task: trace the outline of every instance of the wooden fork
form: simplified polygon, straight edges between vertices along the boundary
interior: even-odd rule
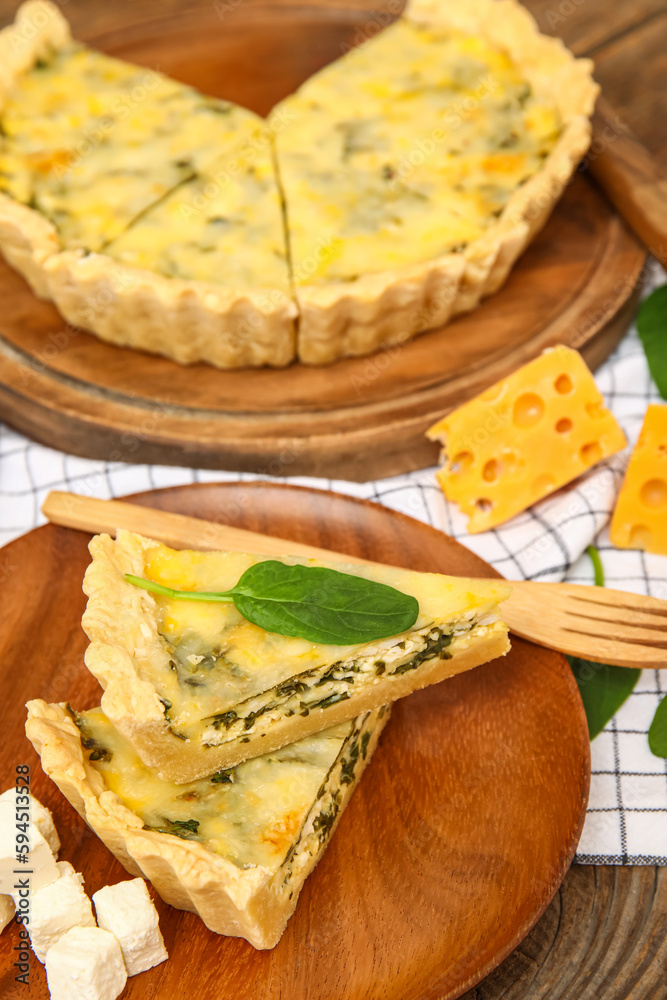
[[[667,667],[667,601],[604,588],[555,583],[511,582],[512,594],[502,606],[502,616],[513,633],[549,648],[592,661],[628,667]],[[174,548],[223,549],[254,552],[274,556],[292,555],[324,559],[339,558],[348,562],[373,565],[370,561],[340,553],[204,520],[143,507],[120,501],[107,501],[56,491],[48,494],[42,508],[44,514],[54,524],[96,533],[105,532],[113,536],[119,527],[157,539]]]

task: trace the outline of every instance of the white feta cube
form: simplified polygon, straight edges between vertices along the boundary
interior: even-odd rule
[[[157,911],[149,895],[145,881],[141,877],[102,888],[93,895],[98,925],[114,934],[120,945],[128,976],[132,976],[165,961],[169,957],[159,928]]]
[[[18,817],[14,795],[0,798],[0,893],[13,895],[17,906],[16,892],[25,890],[26,879],[32,892],[55,881],[59,874],[53,854],[48,843],[35,824],[24,819],[26,812],[19,809]],[[27,862],[20,861],[19,856],[28,858]],[[20,850],[27,846],[29,851]]]
[[[74,927],[95,927],[95,922],[91,902],[82,887],[82,878],[68,862],[56,862],[60,877],[56,881],[32,893],[29,898],[29,919],[27,926],[35,955],[43,963],[47,952],[67,931]]]
[[[11,896],[2,894],[0,897],[0,934],[13,918],[15,911],[15,907],[14,902]]]
[[[33,795],[29,794],[29,803],[28,807],[31,823],[35,825],[48,844],[55,858],[60,850],[60,840],[50,810],[37,800]],[[13,787],[0,794],[0,803],[8,800],[16,807],[17,789]],[[20,789],[17,794],[24,796]]]
[[[125,987],[127,975],[118,941],[109,931],[94,927],[74,927],[66,933],[47,952],[45,962],[47,981],[51,1000],[116,1000]]]

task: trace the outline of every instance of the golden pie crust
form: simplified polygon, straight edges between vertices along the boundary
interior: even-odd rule
[[[198,842],[143,828],[143,820],[123,804],[118,795],[106,787],[101,776],[83,756],[80,734],[65,704],[48,704],[41,700],[29,701],[26,734],[40,756],[43,770],[131,875],[148,878],[164,901],[177,908],[197,913],[209,929],[218,934],[243,937],[258,949],[274,948],[296,906],[303,883],[318,862],[363,771],[367,765],[390,713],[382,708],[357,719],[358,732],[369,735],[366,756],[358,761],[354,780],[348,783],[339,781],[341,760],[336,763],[305,821],[294,849],[278,871],[258,865],[244,870]],[[325,840],[316,834],[313,824],[330,792],[340,794],[337,815]]]
[[[592,78],[592,61],[574,58],[559,40],[541,35],[531,15],[514,0],[467,0],[462,4],[439,0],[412,0],[402,16],[420,25],[445,27],[485,38],[507,51],[535,92],[549,98],[557,107],[563,130],[541,169],[513,193],[498,219],[461,253],[451,253],[398,270],[362,276],[352,281],[299,286],[293,299],[278,290],[229,289],[196,281],[183,281],[123,265],[106,255],[60,250],[55,227],[37,212],[0,194],[0,250],[40,296],[52,299],[66,319],[112,343],[162,354],[184,364],[204,361],[222,368],[287,364],[296,359],[309,364],[325,364],[347,356],[359,356],[408,340],[423,330],[441,326],[458,314],[472,310],[504,283],[514,263],[546,221],[590,143],[590,117],[599,88]],[[19,10],[15,24],[0,33],[0,103],[16,79],[39,58],[69,41],[69,29],[57,8],[45,0],[29,0]]]

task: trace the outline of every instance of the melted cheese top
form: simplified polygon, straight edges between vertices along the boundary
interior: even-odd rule
[[[219,158],[202,176],[182,185],[146,213],[106,248],[106,253],[126,264],[154,270],[168,277],[253,288],[279,289],[288,293],[290,286],[280,198],[275,177],[271,148],[261,129],[255,129],[239,152]]]
[[[210,165],[222,150],[246,142],[262,122],[256,115],[231,103],[208,97],[159,73],[112,58],[80,46],[70,46],[22,76],[0,115],[3,135],[0,146],[0,190],[41,212],[54,223],[64,247],[98,250],[123,231],[133,219],[184,180]]]
[[[23,75],[1,114],[0,189],[51,219],[65,249],[106,250],[118,260],[170,276],[226,285],[289,289],[288,259],[291,255],[293,284],[348,281],[364,274],[394,269],[463,249],[482,234],[504,210],[512,193],[538,170],[557,140],[560,124],[554,108],[537,99],[508,55],[482,39],[400,20],[372,40],[317,73],[274,111],[275,126],[266,127],[256,115],[155,73],[72,44]]]
[[[512,193],[539,169],[558,136],[559,124],[555,109],[538,102],[508,55],[483,40],[400,20],[372,40],[319,72],[279,106],[289,125],[277,135],[278,163],[286,199],[289,234],[296,284],[351,280],[362,274],[391,269],[461,249],[478,237],[501,214]]]
[[[332,564],[335,568],[384,583],[418,598],[420,615],[411,632],[362,645],[332,646],[270,633],[244,619],[233,604],[182,600],[154,594],[158,628],[168,654],[160,664],[148,657],[139,664],[142,676],[151,681],[168,704],[169,719],[190,733],[194,721],[221,713],[307,670],[357,658],[370,661],[408,658],[427,641],[422,633],[437,625],[469,630],[473,622],[496,619],[498,601],[505,599],[510,591],[502,581],[481,583],[437,575],[360,565]],[[171,549],[157,542],[145,551],[144,576],[156,582],[179,590],[224,591],[233,588],[247,568],[265,557],[235,552],[201,552]],[[317,686],[322,698],[328,691]]]
[[[269,869],[278,869],[296,840],[330,770],[354,729],[353,721],[342,724],[266,755],[252,759],[231,770],[185,784],[178,785],[162,779],[142,762],[132,748],[112,726],[99,708],[75,715],[89,763],[102,777],[107,788],[116,793],[125,806],[141,818],[146,827],[202,843],[211,850],[243,868],[261,865]]]

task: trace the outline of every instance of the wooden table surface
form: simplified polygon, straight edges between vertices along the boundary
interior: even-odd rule
[[[463,1000],[664,1000],[667,995],[667,869],[650,867],[574,866],[543,917],[517,950]],[[576,54],[593,57],[603,93],[655,157],[667,168],[667,0],[524,0],[545,33],[559,35]],[[204,0],[119,0],[112,4],[99,0],[60,0],[63,11],[75,30],[83,23],[93,34],[203,4]],[[262,7],[296,0],[216,0],[225,17],[232,17],[238,4]],[[319,0],[339,8],[369,9],[373,0]],[[0,24],[11,20],[17,5],[13,0],[0,0]],[[392,9],[395,4],[377,0],[376,10]]]

